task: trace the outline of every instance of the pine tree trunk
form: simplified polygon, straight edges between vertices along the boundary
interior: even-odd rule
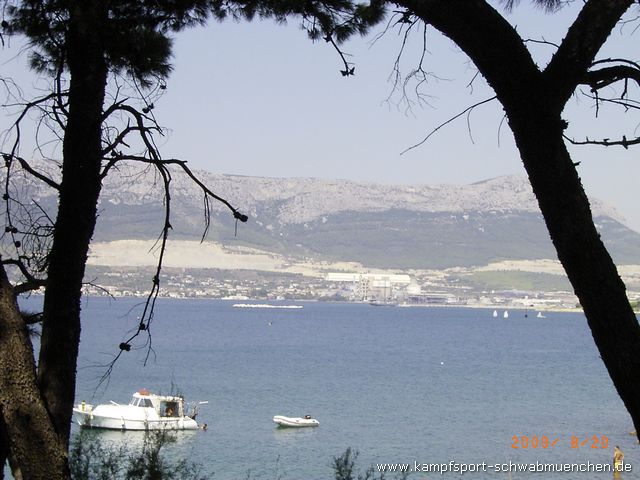
[[[629,411],[640,439],[640,327],[628,299],[625,286],[595,227],[588,200],[562,137],[565,125],[560,116],[565,104],[584,77],[595,56],[618,21],[633,2],[629,0],[602,0],[585,2],[584,7],[544,72],[539,70],[518,33],[490,4],[481,0],[398,0],[393,2],[406,8],[453,40],[472,60],[495,92],[505,111],[519,151],[557,254],[583,308],[596,345],[617,391]]]
[[[37,386],[32,344],[3,267],[0,263],[0,372],[0,411],[2,415],[0,422],[6,433],[6,437],[12,460],[12,467],[23,478],[30,480],[60,480],[69,478],[67,452],[66,447],[56,433]]]
[[[0,406],[0,480],[4,480],[4,468],[7,463],[9,454],[9,450],[8,439],[6,433],[6,429],[4,425],[4,421],[2,415],[2,410]]]
[[[631,415],[636,431],[640,433],[640,327],[628,299],[625,286],[595,227],[588,200],[574,165],[564,144],[560,118],[546,120],[530,112],[527,116],[510,117],[510,123],[529,178],[557,253],[584,311],[596,345],[617,391]]]
[[[44,303],[41,346],[38,367],[39,384],[60,438],[68,447],[72,410],[75,392],[77,356],[80,338],[80,304],[82,284],[88,251],[96,220],[97,202],[101,187],[100,173],[101,159],[101,135],[102,113],[107,74],[101,30],[106,14],[104,2],[78,0],[72,3],[67,42],[67,60],[70,73],[69,112],[63,143],[63,176],[59,197],[58,215],[56,220],[52,247],[49,257],[48,280]]]

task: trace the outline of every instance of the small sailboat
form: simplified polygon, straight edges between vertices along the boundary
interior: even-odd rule
[[[497,310],[494,310],[493,313],[493,318],[497,318],[498,317],[498,313]]]
[[[542,314],[543,313],[539,311],[536,316],[536,318],[546,318],[546,316]]]
[[[507,310],[505,310],[503,314],[503,318],[505,319],[509,318],[509,314]]]

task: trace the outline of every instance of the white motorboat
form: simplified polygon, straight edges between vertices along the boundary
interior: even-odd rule
[[[398,302],[397,301],[389,300],[372,300],[368,303],[373,306],[398,306]]]
[[[294,428],[309,427],[315,427],[319,426],[318,420],[314,419],[310,415],[306,415],[303,417],[289,417],[277,415],[273,417],[273,421],[281,427],[290,427]]]
[[[304,307],[300,305],[284,305],[262,304],[233,304],[233,308],[250,308],[273,309],[301,309]]]
[[[185,403],[183,397],[177,396],[155,395],[144,388],[133,394],[131,401],[127,406],[113,402],[109,404],[92,405],[84,402],[75,406],[73,412],[75,420],[81,427],[124,430],[191,430],[198,429],[198,425],[195,419],[197,412],[196,404],[189,416],[185,410]]]

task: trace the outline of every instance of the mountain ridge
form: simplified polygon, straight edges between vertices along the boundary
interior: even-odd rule
[[[324,215],[347,211],[383,211],[393,208],[429,212],[461,212],[466,210],[483,211],[505,211],[514,210],[532,212],[540,212],[527,178],[513,175],[493,178],[467,185],[393,185],[345,180],[329,180],[311,177],[286,178],[242,176],[215,174],[197,169],[195,173],[206,185],[212,185],[215,192],[254,218],[259,217],[258,204],[274,201],[281,202],[278,218],[282,223],[302,223],[318,219]],[[174,177],[173,197],[195,198],[198,189],[183,175]],[[591,199],[594,216],[608,216],[624,224],[624,220],[614,208],[596,199]],[[118,190],[123,181],[110,179],[105,184],[103,194]]]
[[[357,262],[368,267],[410,269],[482,265],[507,260],[555,259],[556,256],[527,178],[517,176],[497,177],[467,185],[393,185],[313,178],[276,178],[216,174],[194,169],[194,174],[213,191],[249,217],[248,223],[237,225],[228,209],[218,202],[211,202],[211,225],[207,239],[221,245],[237,245],[298,259],[305,258],[333,262]],[[157,238],[164,223],[163,183],[153,169],[124,164],[113,170],[105,179],[99,205],[99,216],[93,241],[103,242]],[[202,192],[185,174],[174,168],[172,172],[172,230],[169,238],[181,240],[200,240],[204,230]],[[594,219],[603,238],[617,263],[640,264],[640,234],[627,227],[615,209],[596,199],[591,199]],[[56,191],[17,175],[12,181],[23,194],[35,199],[51,213],[55,213]],[[38,169],[59,177],[60,171],[54,164],[39,164]]]

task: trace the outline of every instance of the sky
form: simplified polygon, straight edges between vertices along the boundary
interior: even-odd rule
[[[476,70],[458,48],[431,28],[427,32],[425,67],[432,75],[421,90],[427,102],[407,110],[389,79],[403,39],[393,30],[374,42],[383,27],[375,28],[371,36],[354,38],[341,47],[355,66],[355,76],[342,77],[340,58],[328,43],[310,41],[294,19],[284,26],[268,21],[214,23],[176,35],[172,73],[164,97],[156,103],[155,116],[169,131],[160,143],[163,155],[188,160],[191,166],[219,173],[276,177],[317,177],[389,184],[467,184],[503,175],[526,175],[499,104],[493,100],[439,130],[422,145],[404,152],[424,139],[436,127],[473,104],[494,95],[480,77],[473,80]],[[623,148],[569,147],[588,194],[614,206],[633,230],[640,231],[637,183],[640,179],[639,146],[626,152]],[[591,101],[578,94],[569,103],[564,117],[570,122],[569,132],[581,138],[606,130],[609,138],[632,137],[639,122],[634,112],[596,115]],[[582,2],[573,2],[559,13],[548,15],[524,3],[506,16],[524,37],[559,43]],[[600,57],[612,56],[636,59],[630,45],[637,44],[631,25],[614,34]],[[400,66],[404,76],[418,64],[422,35],[413,35]],[[549,45],[529,44],[539,65],[545,65],[554,49]],[[13,70],[22,79],[18,59],[3,52],[3,72]]]

